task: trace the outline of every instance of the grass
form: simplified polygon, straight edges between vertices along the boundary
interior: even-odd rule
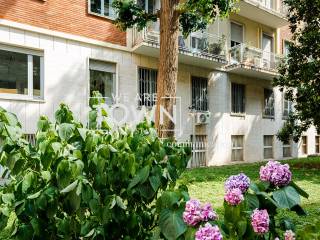
[[[223,206],[222,208],[224,193],[224,182],[230,175],[234,175],[243,172],[253,181],[258,180],[260,166],[265,164],[265,162],[258,163],[235,165],[216,167],[193,169],[186,171],[179,182],[188,186],[191,197],[198,199],[202,202],[208,202],[212,203],[217,212],[221,215],[223,214]],[[301,187],[310,194],[309,199],[302,199],[302,205],[308,211],[308,216],[303,217],[299,217],[291,213],[281,213],[290,215],[296,223],[298,225],[308,222],[313,222],[317,219],[320,219],[320,157],[312,157],[314,158],[297,159],[289,160],[284,162],[289,164],[293,175],[293,180]]]

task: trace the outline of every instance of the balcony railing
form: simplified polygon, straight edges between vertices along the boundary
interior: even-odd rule
[[[227,52],[226,37],[221,37],[204,31],[202,32],[191,33],[185,40],[181,34],[179,37],[179,47],[180,53],[184,54],[191,55],[198,57],[210,59],[226,60]],[[133,43],[134,47],[142,43],[155,47],[160,47],[159,23],[154,23],[142,31],[133,30]]]
[[[267,52],[257,48],[249,46],[245,44],[242,44],[235,46],[230,49],[230,65],[233,66],[231,65],[243,64],[244,66],[253,67],[270,71],[277,72],[277,69],[283,58],[282,55],[276,54],[271,52]]]
[[[267,10],[272,11],[276,13],[281,14],[285,16],[287,14],[287,10],[286,6],[282,1],[276,0],[245,0],[245,1],[254,5],[256,5],[260,7],[264,8]]]

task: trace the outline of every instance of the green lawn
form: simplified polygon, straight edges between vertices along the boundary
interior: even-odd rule
[[[265,162],[260,163],[246,164],[226,166],[205,168],[194,169],[186,171],[179,182],[188,186],[191,197],[196,198],[204,202],[208,202],[212,203],[217,212],[221,215],[223,212],[224,182],[230,175],[234,175],[243,172],[253,181],[258,180],[260,166],[265,164]],[[307,222],[313,222],[316,218],[320,220],[320,157],[314,157],[316,158],[296,159],[283,162],[289,163],[293,175],[293,179],[296,183],[310,194],[309,199],[303,199],[302,202],[303,206],[308,212],[308,216],[304,217],[298,217],[294,214],[289,213],[298,225]]]

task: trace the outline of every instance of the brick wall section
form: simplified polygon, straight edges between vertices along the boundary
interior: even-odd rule
[[[102,41],[108,42],[125,46],[126,44],[126,33],[118,30],[111,20],[89,14],[88,13],[88,4],[87,0],[49,0],[45,1],[41,0],[0,0],[0,18],[43,28],[86,37]]]

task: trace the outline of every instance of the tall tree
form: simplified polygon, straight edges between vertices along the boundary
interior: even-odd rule
[[[178,70],[178,39],[180,30],[186,38],[192,32],[205,29],[207,25],[213,23],[218,16],[222,18],[226,17],[229,13],[235,9],[234,3],[239,0],[160,0],[160,9],[156,12],[150,12],[146,11],[142,4],[138,3],[142,1],[126,0],[114,0],[113,5],[118,15],[116,22],[117,26],[124,30],[136,26],[140,31],[150,22],[154,22],[160,19],[160,53],[157,86],[157,91],[156,126],[161,137],[165,138],[174,136],[174,125],[167,116],[163,118],[163,122],[160,126],[160,106],[163,106],[166,111],[172,114],[175,101],[177,84]]]
[[[303,132],[307,130],[310,126],[314,125],[320,133],[320,0],[284,0],[285,4],[287,4],[289,12],[288,17],[290,24],[290,29],[293,35],[292,41],[289,45],[289,53],[286,60],[279,70],[280,74],[279,78],[274,80],[274,85],[279,86],[281,90],[286,92],[286,96],[294,105],[294,109],[289,118],[282,129],[278,134],[280,140],[285,141],[291,138],[297,142],[300,138]]]

